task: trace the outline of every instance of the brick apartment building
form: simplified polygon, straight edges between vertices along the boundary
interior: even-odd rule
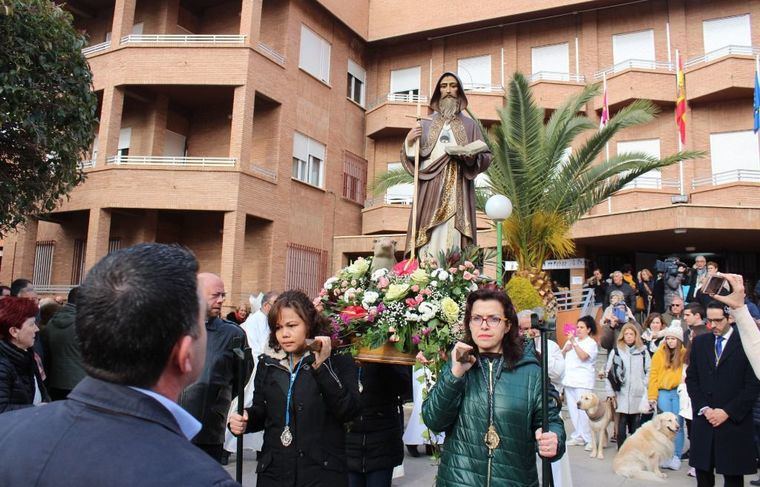
[[[686,148],[706,151],[706,158],[684,164],[682,180],[678,166],[644,176],[592,212],[573,228],[578,258],[589,258],[609,269],[626,262],[650,267],[655,257],[701,253],[718,258],[725,268],[757,276],[760,229],[760,162],[757,137],[752,132],[752,96],[755,59],[760,47],[760,3],[735,0],[535,1],[269,0],[67,0],[66,5],[90,40],[85,52],[93,72],[101,119],[91,157],[83,162],[88,180],[54,211],[5,239],[0,282],[31,275],[42,291],[59,292],[81,281],[87,269],[111,250],[144,241],[177,242],[194,249],[204,269],[222,275],[233,305],[253,291],[299,287],[315,292],[327,273],[353,256],[371,254],[372,240],[379,234],[402,234],[407,228],[410,188],[398,187],[377,198],[366,194],[367,182],[397,163],[401,140],[412,125],[418,96],[425,103],[442,71],[457,71],[465,84],[472,109],[486,125],[493,124],[504,101],[504,85],[515,69],[529,75],[536,100],[548,113],[585,84],[607,78],[609,106],[613,112],[636,98],[651,99],[663,113],[649,125],[623,131],[610,145],[610,154],[635,149],[662,156],[678,150],[674,118],[676,48],[684,59],[689,105]],[[482,244],[493,245],[494,238],[484,217],[479,222]],[[586,109],[589,116],[599,118],[601,98]],[[583,268],[559,277],[560,281],[583,277]],[[686,202],[672,202],[683,184]]]

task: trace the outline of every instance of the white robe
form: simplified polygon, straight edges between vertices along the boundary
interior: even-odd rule
[[[413,388],[413,408],[403,436],[403,442],[407,445],[414,445],[431,444],[430,439],[424,439],[423,434],[427,429],[421,416],[423,384],[421,384],[419,380],[425,372],[430,373],[427,369],[421,367],[415,371],[412,382]],[[432,438],[436,438],[436,443],[442,444],[445,437],[443,433],[434,436],[431,430],[430,434]]]

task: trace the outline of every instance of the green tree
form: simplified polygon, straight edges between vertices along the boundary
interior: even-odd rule
[[[578,94],[571,97],[545,121],[544,109],[536,105],[527,81],[521,73],[515,73],[509,83],[505,109],[499,110],[500,121],[489,134],[481,124],[481,130],[493,154],[493,160],[487,172],[488,178],[487,187],[479,192],[478,203],[482,205],[489,194],[505,194],[513,203],[513,214],[504,224],[504,240],[509,251],[518,263],[517,275],[528,278],[547,305],[553,302],[550,279],[542,270],[544,262],[551,257],[563,258],[574,254],[574,244],[570,236],[570,229],[583,215],[642,174],[689,159],[702,156],[700,152],[682,152],[660,159],[638,152],[620,153],[606,160],[600,156],[607,143],[622,129],[651,122],[658,110],[650,101],[637,100],[618,111],[600,131],[595,121],[582,114],[588,103],[602,91],[599,85],[588,85]],[[412,182],[410,175],[403,179],[402,171],[391,171],[378,177],[373,186],[375,192],[384,191],[395,183]],[[574,143],[582,135],[587,137],[582,143]],[[567,149],[573,146],[574,150],[569,155]]]
[[[92,75],[81,50],[86,40],[73,28],[71,15],[49,0],[0,0],[0,121],[0,234],[12,229],[28,216],[52,211],[63,197],[85,178],[78,164],[92,143],[96,116],[97,99],[91,88]]]

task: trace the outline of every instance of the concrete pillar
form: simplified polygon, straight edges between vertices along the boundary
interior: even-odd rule
[[[89,271],[100,259],[107,255],[110,235],[111,217],[111,210],[100,208],[90,208],[87,238],[85,264],[85,272]]]
[[[111,32],[111,48],[119,47],[121,38],[131,33],[134,23],[135,12],[137,0],[115,0],[113,20]]]
[[[240,210],[227,212],[224,215],[220,276],[225,284],[225,289],[229,298],[227,304],[235,305],[243,298],[241,286],[242,282],[242,267],[244,258],[245,244],[246,212]]]
[[[33,218],[28,218],[24,225],[18,227],[13,233],[9,233],[4,240],[3,247],[3,256],[2,267],[0,270],[0,282],[9,286],[14,279],[21,278],[32,279],[33,275],[36,246],[38,225],[38,221]]]
[[[103,97],[98,134],[99,148],[96,163],[96,167],[104,167],[106,163],[107,158],[116,154],[118,147],[119,137],[124,101],[124,92],[122,88],[113,86],[106,86],[103,93]]]
[[[147,155],[156,156],[164,156],[165,139],[167,123],[169,98],[165,95],[161,94],[157,96],[149,114],[147,135],[148,139],[147,149],[149,150]]]
[[[248,167],[251,160],[251,154],[253,138],[253,127],[255,92],[254,85],[250,77],[245,85],[236,87],[234,93],[232,112],[231,130],[229,156],[237,159],[238,168]]]
[[[253,47],[257,45],[260,39],[260,30],[263,0],[242,0],[240,27],[240,34],[246,36],[246,44]]]
[[[142,227],[139,236],[139,243],[156,242],[158,219],[158,210],[145,210],[143,219],[142,220]]]
[[[158,9],[158,24],[156,34],[168,34],[170,35],[175,33],[174,27],[176,26],[179,15],[179,8],[180,0],[161,0]]]

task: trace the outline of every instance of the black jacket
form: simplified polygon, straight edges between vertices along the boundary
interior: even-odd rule
[[[185,389],[180,397],[179,404],[201,422],[203,428],[193,440],[193,443],[207,445],[220,445],[224,443],[226,421],[232,398],[236,396],[238,391],[235,375],[235,356],[233,352],[238,338],[246,343],[245,332],[237,325],[218,317],[206,321],[207,339],[207,346],[205,366],[198,381]],[[250,364],[246,369],[243,384],[248,382],[252,370]]]
[[[48,402],[49,398],[41,379],[39,370],[31,350],[25,351],[4,340],[0,340],[0,413],[30,407],[33,403],[35,392],[35,378],[40,389],[43,401]]]
[[[760,381],[756,378],[743,349],[738,330],[735,326],[732,335],[725,345],[717,367],[715,363],[715,336],[711,333],[698,336],[692,342],[686,378],[687,390],[692,403],[693,417],[691,433],[692,437],[689,464],[699,470],[712,470],[714,465],[716,473],[730,475],[748,475],[756,472],[756,450],[754,442],[752,409],[760,391]],[[728,413],[729,419],[715,429],[699,412],[703,407],[719,408]]]
[[[45,351],[47,378],[47,387],[65,390],[72,390],[86,375],[83,367],[79,343],[76,334],[75,320],[76,316],[76,305],[68,303],[52,317],[45,328],[40,334]]]
[[[627,282],[623,281],[621,285],[619,286],[612,282],[608,284],[603,305],[605,309],[609,306],[610,302],[610,296],[613,291],[620,291],[624,294],[624,298],[625,302],[631,310],[635,310],[635,291]]]
[[[360,410],[359,414],[350,424],[346,439],[346,447],[348,470],[352,472],[365,473],[383,469],[389,469],[401,464],[403,460],[403,418],[400,411],[400,397],[405,397],[411,394],[411,367],[368,363],[357,368],[358,381],[361,385],[359,396]]]
[[[65,400],[34,408],[0,415],[0,486],[70,487],[78,486],[143,487],[176,486],[191,487],[225,487],[238,485],[221,466],[183,436],[173,415],[155,399],[128,387],[86,377]],[[32,456],[28,451],[33,445],[35,450]]]
[[[345,424],[356,416],[359,407],[357,377],[352,357],[343,355],[334,355],[317,369],[313,368],[314,357],[310,354],[304,358],[304,362],[294,382],[291,403],[290,429],[293,438],[291,445],[285,448],[280,438],[285,426],[286,398],[291,375],[285,364],[285,354],[281,352],[272,356],[264,354],[260,355],[254,382],[254,394],[252,407],[247,409],[249,420],[246,432],[265,431],[261,456],[257,466],[257,486],[339,487],[348,485],[345,455]]]

